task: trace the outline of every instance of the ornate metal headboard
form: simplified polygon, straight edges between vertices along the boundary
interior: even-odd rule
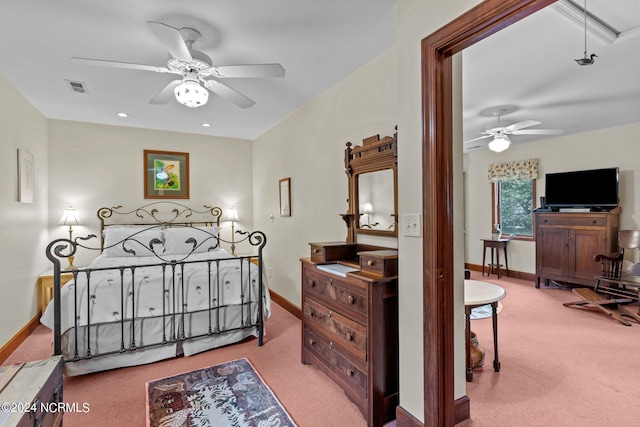
[[[153,202],[130,211],[123,211],[121,205],[109,208],[105,207],[99,209],[97,215],[100,221],[100,229],[101,247],[104,247],[104,241],[103,232],[106,227],[117,225],[159,225],[166,228],[174,226],[209,226],[214,225],[219,226],[222,213],[221,208],[204,205],[205,210],[196,210],[179,203],[162,201],[160,202]]]

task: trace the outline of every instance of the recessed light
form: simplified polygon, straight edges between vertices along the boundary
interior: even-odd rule
[[[119,117],[125,118],[129,116],[129,114],[123,112],[119,112],[115,114]]]
[[[209,123],[202,123],[202,126],[205,127],[211,127],[211,124]]]

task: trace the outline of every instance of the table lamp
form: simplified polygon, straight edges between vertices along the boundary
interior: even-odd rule
[[[77,211],[74,207],[70,206],[64,210],[62,217],[58,223],[62,225],[69,226],[68,233],[69,231],[69,240],[73,241],[72,237],[73,229],[72,227],[75,225],[80,225],[80,220]],[[64,270],[71,270],[76,268],[73,264],[74,257],[69,255],[68,259],[69,265]],[[70,246],[70,252],[72,249]]]

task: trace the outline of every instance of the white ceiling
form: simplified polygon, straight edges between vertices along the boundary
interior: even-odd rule
[[[36,108],[49,118],[230,137],[253,139],[299,108],[314,97],[395,43],[395,0],[184,0],[0,0],[0,74],[16,87]],[[161,22],[176,28],[190,27],[199,31],[203,36],[193,47],[210,55],[215,65],[281,63],[286,70],[285,78],[257,79],[224,79],[227,85],[257,102],[252,108],[242,109],[225,99],[212,95],[205,106],[192,109],[173,101],[165,105],[151,105],[147,102],[176,76],[145,71],[96,67],[71,63],[68,58],[79,57],[164,66],[170,58],[168,51],[147,25],[147,21]],[[88,94],[73,93],[64,80],[81,81],[87,86]],[[130,115],[125,120],[116,116],[116,112],[126,112]],[[212,123],[211,128],[202,128],[201,123]]]
[[[12,83],[47,118],[250,139],[254,138],[395,43],[395,0],[187,0],[109,0],[0,0],[0,74]],[[500,118],[505,125],[532,118],[543,123],[535,128],[560,128],[570,134],[640,121],[640,0],[588,0],[587,10],[601,22],[594,25],[589,17],[588,51],[597,54],[595,65],[579,67],[574,61],[584,55],[584,25],[580,1],[561,0],[557,3],[463,51],[465,141],[479,136],[479,132],[495,126],[496,118],[489,112],[497,106],[514,106],[517,110]],[[224,79],[225,83],[257,102],[252,108],[243,109],[213,94],[207,105],[192,110],[174,101],[164,105],[152,105],[147,102],[176,76],[145,71],[95,67],[71,63],[68,58],[81,57],[164,66],[170,55],[145,22],[159,21],[177,28],[195,27],[203,36],[193,47],[208,54],[216,65],[280,62],[287,71],[282,79]],[[73,93],[64,80],[81,81],[87,86],[88,94]],[[485,148],[489,138],[466,145],[465,151]],[[511,136],[513,143],[534,141],[542,136]],[[131,116],[122,120],[115,113],[126,112]],[[210,128],[202,128],[201,123],[212,123]]]
[[[490,112],[498,106],[515,106],[517,110],[501,118],[502,126],[530,119],[539,121],[543,124],[528,129],[564,129],[564,135],[640,122],[640,0],[588,0],[587,9],[589,13],[587,39],[588,54],[597,53],[594,65],[580,66],[573,60],[583,58],[585,40],[583,0],[570,1],[563,0],[538,12],[463,51],[463,91],[464,141],[479,137],[482,131],[495,127],[497,120]],[[516,135],[509,137],[514,144],[555,137],[536,135]],[[465,151],[484,149],[491,138],[465,143]],[[594,24],[594,16],[600,22]]]

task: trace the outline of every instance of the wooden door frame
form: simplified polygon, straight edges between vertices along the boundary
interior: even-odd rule
[[[424,340],[423,344],[424,364],[424,426],[454,426],[454,319],[453,300],[454,291],[453,156],[452,76],[452,55],[551,4],[557,0],[486,0],[422,40],[421,46],[423,129],[422,159],[424,236],[423,241],[423,282]]]

